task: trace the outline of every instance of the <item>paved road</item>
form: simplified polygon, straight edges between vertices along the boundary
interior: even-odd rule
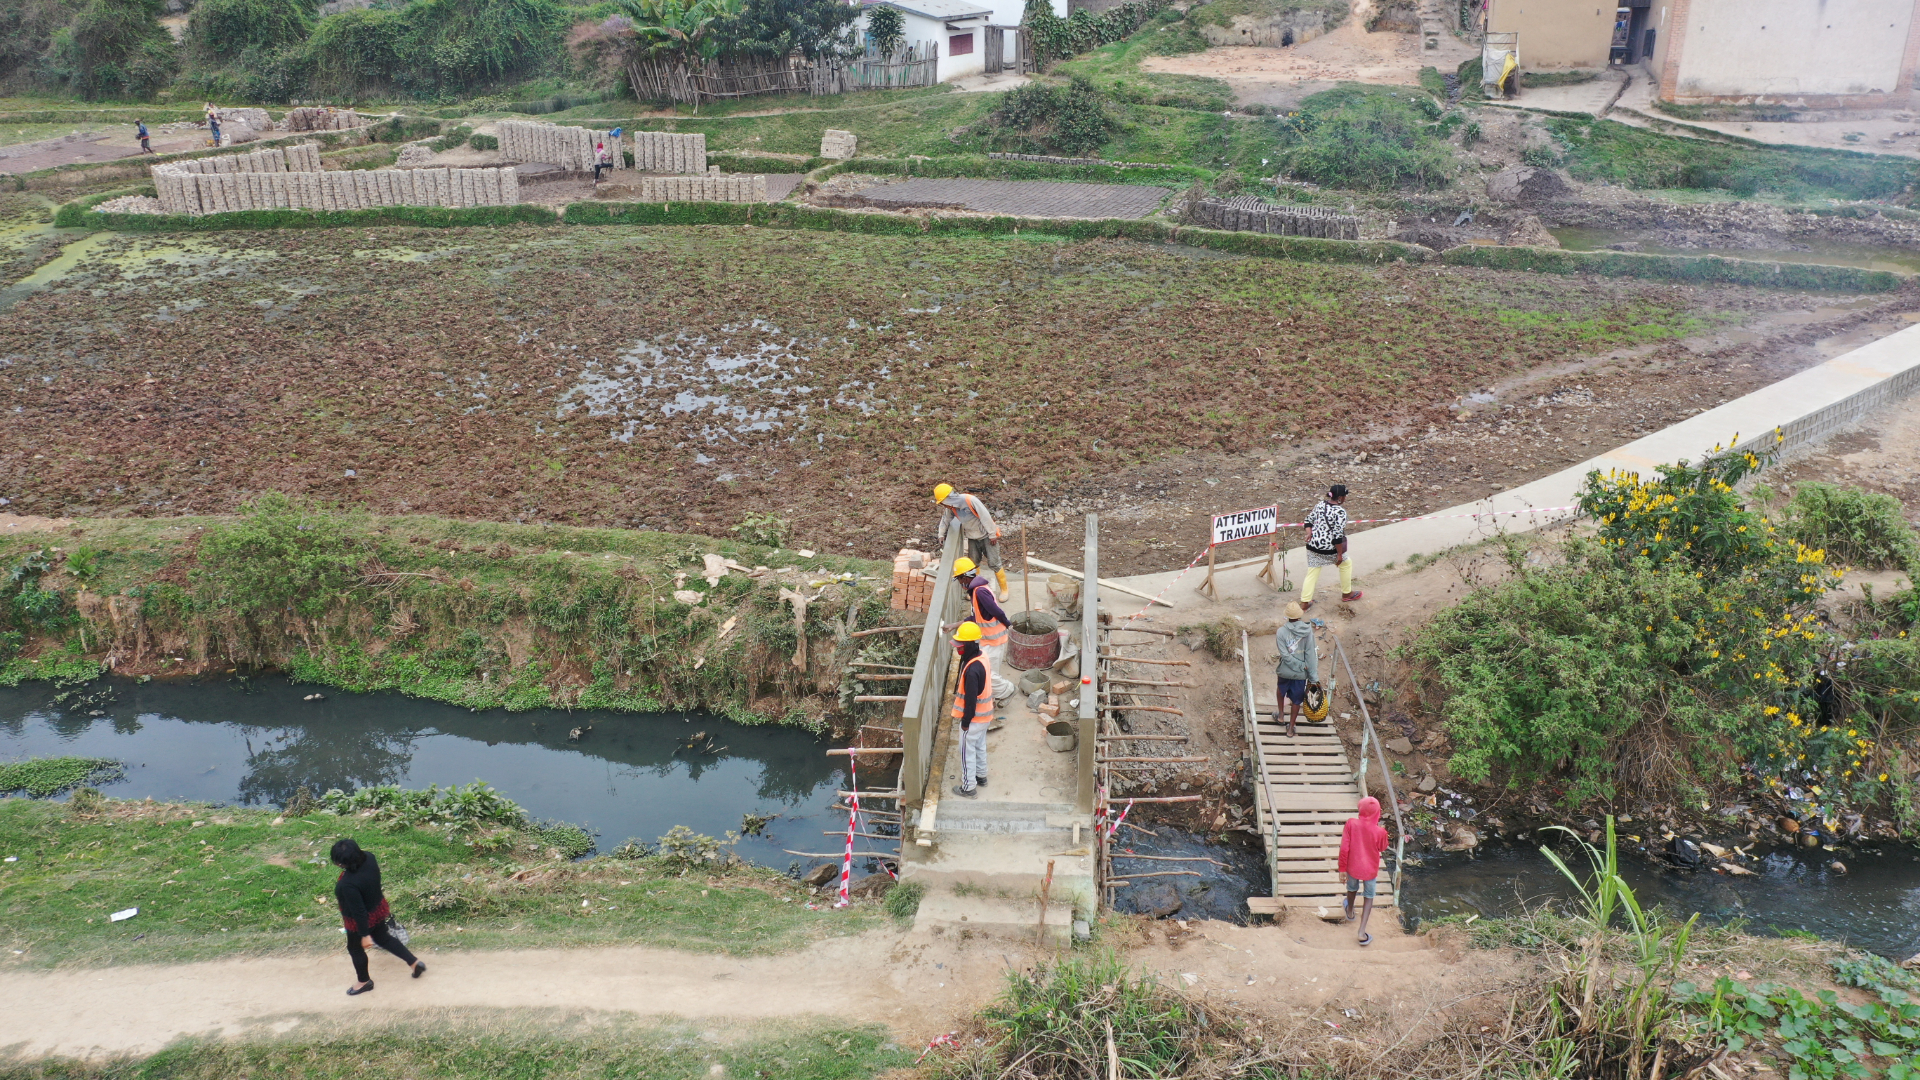
[[[881,208],[954,207],[981,212],[1026,216],[1073,218],[1140,218],[1158,208],[1171,189],[1153,186],[1027,181],[923,178],[892,182],[862,190],[859,196]]]

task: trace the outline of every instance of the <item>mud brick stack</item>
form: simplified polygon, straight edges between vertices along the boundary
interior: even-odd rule
[[[638,184],[638,200],[645,202],[763,202],[768,199],[765,175],[729,175],[642,177]]]
[[[823,135],[819,156],[831,160],[847,160],[855,157],[857,144],[856,136],[848,131],[836,129],[827,129]]]
[[[609,151],[609,161],[614,169],[625,169],[624,136],[615,137],[611,131],[527,121],[504,120],[496,128],[504,160],[520,163],[547,163],[571,172],[591,172],[596,162],[596,145],[604,143]],[[644,169],[643,155],[636,143],[636,167]],[[635,133],[637,139],[649,133]]]
[[[688,174],[701,174],[707,171],[705,134],[679,134],[649,131],[634,131],[635,169],[646,172]]]
[[[347,210],[405,205],[460,207],[517,204],[520,200],[518,177],[513,168],[323,171],[317,146],[305,144],[295,147],[158,164],[150,169],[163,212],[194,215],[260,209]]]
[[[1358,216],[1338,213],[1314,206],[1288,206],[1269,204],[1253,196],[1241,196],[1230,199],[1202,199],[1192,207],[1193,223],[1203,227],[1231,231],[1249,231],[1269,234],[1345,240],[1360,240],[1362,219]]]
[[[928,553],[912,549],[900,549],[894,561],[893,584],[890,607],[895,610],[925,612],[930,609],[934,582],[932,575],[935,561]]]
[[[288,112],[285,123],[288,131],[345,130],[367,125],[371,120],[352,111],[325,107],[297,107]]]

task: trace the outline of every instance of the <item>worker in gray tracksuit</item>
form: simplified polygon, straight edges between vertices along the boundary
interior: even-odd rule
[[[1276,712],[1285,711],[1288,737],[1296,735],[1295,723],[1304,705],[1309,684],[1319,687],[1317,644],[1313,624],[1305,619],[1301,604],[1291,601],[1286,608],[1286,619],[1278,628],[1275,639],[1278,654]]]

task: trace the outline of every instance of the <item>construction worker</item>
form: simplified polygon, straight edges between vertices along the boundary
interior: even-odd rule
[[[989,725],[981,719],[981,707],[987,700],[991,663],[981,650],[982,628],[973,622],[961,623],[953,636],[960,661],[960,672],[951,714],[959,729],[961,757],[961,782],[952,789],[955,795],[971,799],[978,797],[976,788],[987,783],[986,733]]]
[[[1008,588],[999,547],[1000,533],[999,528],[982,501],[975,496],[957,491],[950,484],[940,483],[934,489],[935,502],[942,507],[936,542],[943,544],[950,524],[957,519],[966,543],[966,553],[976,565],[984,564],[994,572],[1001,595],[1007,595]]]
[[[996,705],[1016,694],[1017,686],[1001,672],[1006,665],[1010,619],[999,605],[989,584],[978,572],[974,559],[963,556],[956,560],[953,571],[956,582],[965,592],[972,611],[972,621],[982,631],[981,648],[989,663],[993,698]],[[942,628],[949,629],[962,624],[956,623]]]

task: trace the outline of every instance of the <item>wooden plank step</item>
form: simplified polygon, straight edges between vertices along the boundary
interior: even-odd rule
[[[1282,912],[1287,906],[1281,898],[1249,896],[1247,902],[1250,914],[1261,915],[1276,915]]]

